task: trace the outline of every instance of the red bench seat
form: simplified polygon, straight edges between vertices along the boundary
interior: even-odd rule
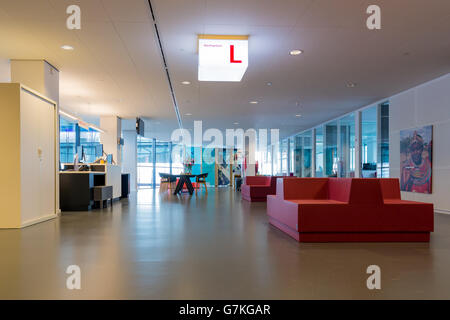
[[[400,191],[398,179],[312,178],[277,179],[276,195],[268,195],[267,211],[270,223],[301,242],[363,241],[429,241],[430,235],[434,228],[434,217],[433,204],[400,200]]]

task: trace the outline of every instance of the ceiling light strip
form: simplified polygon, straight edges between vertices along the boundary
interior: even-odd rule
[[[149,5],[152,18],[159,47],[163,62],[164,68],[165,69],[171,95],[180,130],[181,129],[183,128],[182,121],[179,110],[175,94],[170,76],[168,67],[166,59],[162,45],[156,20],[152,5],[151,0],[147,0]]]

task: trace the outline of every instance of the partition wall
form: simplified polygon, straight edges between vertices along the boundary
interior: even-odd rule
[[[384,102],[377,105],[364,108],[319,125],[313,128],[282,140],[279,144],[270,146],[265,154],[258,154],[262,162],[260,174],[271,175],[293,175],[299,177],[389,177],[389,102]]]

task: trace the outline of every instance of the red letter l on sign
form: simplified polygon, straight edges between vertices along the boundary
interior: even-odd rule
[[[230,63],[242,63],[242,61],[240,60],[235,60],[234,57],[234,45],[230,45]]]

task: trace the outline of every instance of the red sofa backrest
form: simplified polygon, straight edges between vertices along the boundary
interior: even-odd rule
[[[401,200],[401,195],[400,190],[399,179],[397,178],[381,178],[383,179],[379,179],[381,187],[383,199],[385,200],[390,199]]]
[[[328,182],[328,195],[329,199],[348,203],[349,202],[352,180],[352,178],[330,178]]]
[[[247,176],[245,179],[245,184],[248,185],[249,185],[270,186],[271,182],[271,177],[261,176]]]
[[[383,201],[380,182],[380,179],[370,178],[352,178],[349,202],[351,204],[361,204],[375,206],[379,206],[383,205]]]
[[[276,194],[285,200],[304,199],[328,199],[328,178],[296,178],[290,177],[288,178],[277,178],[277,187]]]

